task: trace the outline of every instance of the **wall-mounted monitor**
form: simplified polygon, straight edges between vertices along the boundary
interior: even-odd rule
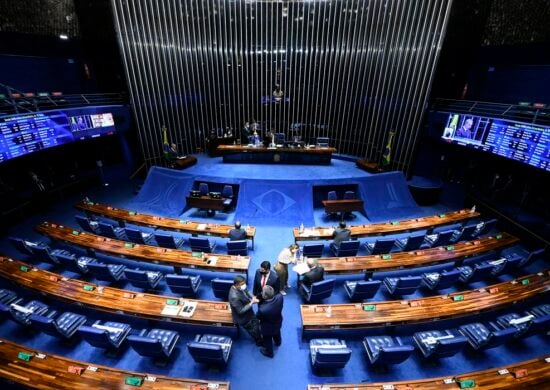
[[[445,128],[442,135],[444,141],[478,149],[521,162],[550,172],[550,127],[493,118],[462,114],[450,114]]]

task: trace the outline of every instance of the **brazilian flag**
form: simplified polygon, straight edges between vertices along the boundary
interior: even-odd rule
[[[393,138],[395,133],[392,130],[389,134],[389,136],[387,144],[382,155],[382,165],[386,166],[390,164],[391,154],[391,149]]]

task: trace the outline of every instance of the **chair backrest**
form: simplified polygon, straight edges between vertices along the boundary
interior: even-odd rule
[[[344,199],[349,200],[357,198],[354,191],[345,191],[343,198]]]
[[[319,348],[315,355],[315,359],[313,362],[314,367],[330,368],[335,369],[339,369],[344,367],[350,359],[351,357],[352,350],[343,346],[342,348]]]
[[[531,251],[527,256],[523,258],[520,264],[521,267],[531,263],[536,260],[542,257],[545,251],[545,249],[536,249],[538,250]]]
[[[441,358],[453,356],[459,352],[464,348],[467,343],[467,338],[463,336],[457,336],[447,339],[442,339],[438,340],[430,356]]]
[[[213,344],[201,343],[192,341],[187,344],[189,352],[195,361],[200,363],[211,364],[221,364],[225,363],[224,352],[221,346],[217,344]]]
[[[374,244],[374,246],[371,252],[372,255],[381,254],[386,254],[390,252],[394,245],[395,241],[395,239],[388,238],[386,239],[377,239]]]
[[[328,279],[313,283],[310,288],[310,292],[308,301],[312,302],[327,298],[331,296],[335,283],[335,279]]]
[[[412,251],[417,249],[421,246],[424,241],[425,237],[425,233],[414,233],[409,236],[405,245],[402,249],[402,251]]]
[[[34,256],[41,260],[48,261],[55,263],[57,263],[57,259],[56,259],[51,256],[51,252],[49,247],[45,244],[41,244],[41,245],[34,246],[30,246],[29,248]]]
[[[192,251],[210,253],[211,249],[210,243],[208,239],[207,238],[191,237],[189,239],[189,243]]]
[[[199,191],[201,196],[204,196],[208,194],[209,192],[209,187],[207,183],[200,183],[199,186]]]
[[[223,189],[222,190],[222,197],[227,198],[232,198],[234,193],[233,192],[233,187],[230,185],[224,185]]]
[[[324,244],[320,243],[322,244],[307,244],[303,245],[302,252],[302,256],[305,257],[309,257],[318,258],[322,257],[322,255],[324,248]]]
[[[504,265],[494,268],[493,273],[496,275],[506,274],[516,269],[521,264],[522,260],[523,260],[521,256],[517,255],[513,255],[513,256],[504,260]]]
[[[75,215],[75,219],[80,227],[84,230],[90,232],[94,232],[94,230],[92,227],[88,218],[80,215]]]
[[[191,295],[193,292],[192,280],[190,276],[186,275],[171,274],[167,274],[165,277],[166,283],[173,292],[182,294],[186,293]]]
[[[328,147],[329,145],[329,138],[327,137],[317,137],[317,143],[316,141],[317,146],[322,147]]]
[[[355,287],[353,294],[351,298],[354,299],[367,299],[373,297],[379,289],[381,282],[380,280],[370,280],[368,281],[358,281]]]
[[[408,295],[414,293],[419,287],[421,283],[422,279],[420,276],[408,276],[406,277],[402,277],[398,278],[396,283],[393,289],[392,294],[401,295]]]
[[[495,227],[497,223],[497,219],[491,219],[483,223],[483,225],[477,234],[478,236],[487,234]]]
[[[337,200],[337,195],[336,191],[329,191],[327,195],[327,199],[330,200]]]
[[[149,285],[149,279],[146,271],[136,269],[132,269],[126,268],[124,271],[124,273],[129,282],[133,284],[134,283]]]
[[[440,273],[440,277],[439,277],[436,289],[445,289],[456,283],[459,279],[460,275],[460,270],[456,269],[452,269],[454,270],[445,271]]]
[[[414,349],[413,345],[400,345],[402,346],[383,347],[379,352],[378,357],[376,360],[376,364],[398,364],[406,360],[410,356]]]
[[[108,237],[118,239],[118,238],[114,229],[112,225],[104,222],[98,222],[98,226],[100,234]]]
[[[32,253],[30,249],[27,246],[24,240],[20,238],[16,237],[10,237],[8,238],[13,247],[19,251],[20,252],[26,255],[31,255]]]
[[[78,330],[79,335],[86,341],[90,344],[96,347],[101,348],[110,348],[114,346],[114,345],[111,341],[109,334],[106,330],[97,328],[90,326],[82,325]]]
[[[40,315],[32,314],[29,316],[29,320],[34,329],[39,331],[53,336],[59,336],[61,335],[58,327],[54,319]]]
[[[450,241],[455,231],[451,230],[446,230],[441,232],[439,232],[437,237],[432,246],[434,247],[447,245]]]
[[[342,256],[353,256],[357,255],[358,250],[360,246],[360,241],[356,240],[350,240],[348,241],[343,241],[341,242],[337,252],[337,256],[341,257]]]
[[[244,256],[248,255],[248,244],[247,240],[237,240],[233,241],[228,241],[227,244],[227,250],[229,255],[240,255]]]
[[[504,329],[495,331],[489,334],[489,335],[485,342],[481,345],[481,349],[487,349],[496,347],[501,345],[507,342],[512,339],[517,331],[517,329],[511,327]]]
[[[132,335],[127,338],[132,348],[139,354],[143,356],[154,357],[168,357],[167,353],[163,347],[161,342],[159,339],[143,336]]]
[[[92,263],[88,264],[88,267],[90,272],[96,279],[103,280],[111,281],[114,279],[112,274],[109,269],[110,268],[106,265],[107,264],[95,262],[97,263]]]
[[[226,300],[228,299],[229,290],[233,284],[233,280],[225,280],[216,278],[211,281],[212,288],[214,296],[221,299]]]
[[[484,280],[488,278],[491,274],[494,268],[493,264],[485,263],[483,264],[477,264],[472,267],[472,272],[470,276],[467,280],[468,283],[471,283]]]
[[[71,271],[79,273],[83,271],[78,267],[77,259],[76,255],[69,253],[59,253],[55,255],[55,256],[59,264],[66,269]]]
[[[465,226],[464,226],[459,235],[456,241],[465,241],[473,239],[473,235],[477,229],[477,225],[475,224],[469,224]]]
[[[125,230],[126,235],[129,240],[133,242],[141,244],[145,244],[142,233],[140,230],[126,227]]]
[[[177,249],[177,246],[173,236],[171,235],[166,234],[154,233],[155,240],[159,246],[161,246],[167,248]]]
[[[7,305],[13,302],[17,297],[16,293],[10,290],[4,289],[0,289],[0,303],[6,305]]]
[[[285,133],[275,133],[274,136],[274,143],[277,144],[284,144],[285,142]]]

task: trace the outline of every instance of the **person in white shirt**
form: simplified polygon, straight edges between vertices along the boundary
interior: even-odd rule
[[[289,277],[288,272],[288,264],[296,262],[296,256],[300,247],[294,243],[289,246],[284,248],[279,254],[277,260],[278,261],[275,268],[279,276],[280,282],[280,292],[282,295],[286,295],[285,289],[290,287],[288,281]]]

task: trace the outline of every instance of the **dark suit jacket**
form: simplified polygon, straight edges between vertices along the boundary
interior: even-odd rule
[[[246,230],[241,228],[239,229],[234,228],[229,231],[229,241],[246,240],[247,238]]]
[[[228,298],[233,318],[236,323],[240,325],[243,325],[247,323],[255,317],[255,314],[251,303],[252,297],[248,291],[243,291],[232,286],[229,291],[229,295]]]
[[[283,319],[282,312],[284,300],[282,295],[277,293],[272,299],[264,301],[258,305],[258,319],[260,320],[260,324],[262,335],[274,335],[279,333],[281,328]]]
[[[351,232],[348,228],[344,228],[344,229],[338,227],[334,230],[333,235],[334,240],[333,241],[334,246],[338,248],[341,242],[343,241],[347,241],[351,239]]]
[[[303,274],[302,277],[302,283],[307,286],[311,286],[313,283],[324,280],[324,269],[323,267],[318,265],[318,266]]]
[[[266,285],[273,287],[275,293],[278,293],[280,289],[280,282],[279,277],[276,271],[272,269],[269,274],[269,276]],[[256,271],[253,286],[253,296],[261,296],[262,289],[261,282],[262,276],[258,268]]]

